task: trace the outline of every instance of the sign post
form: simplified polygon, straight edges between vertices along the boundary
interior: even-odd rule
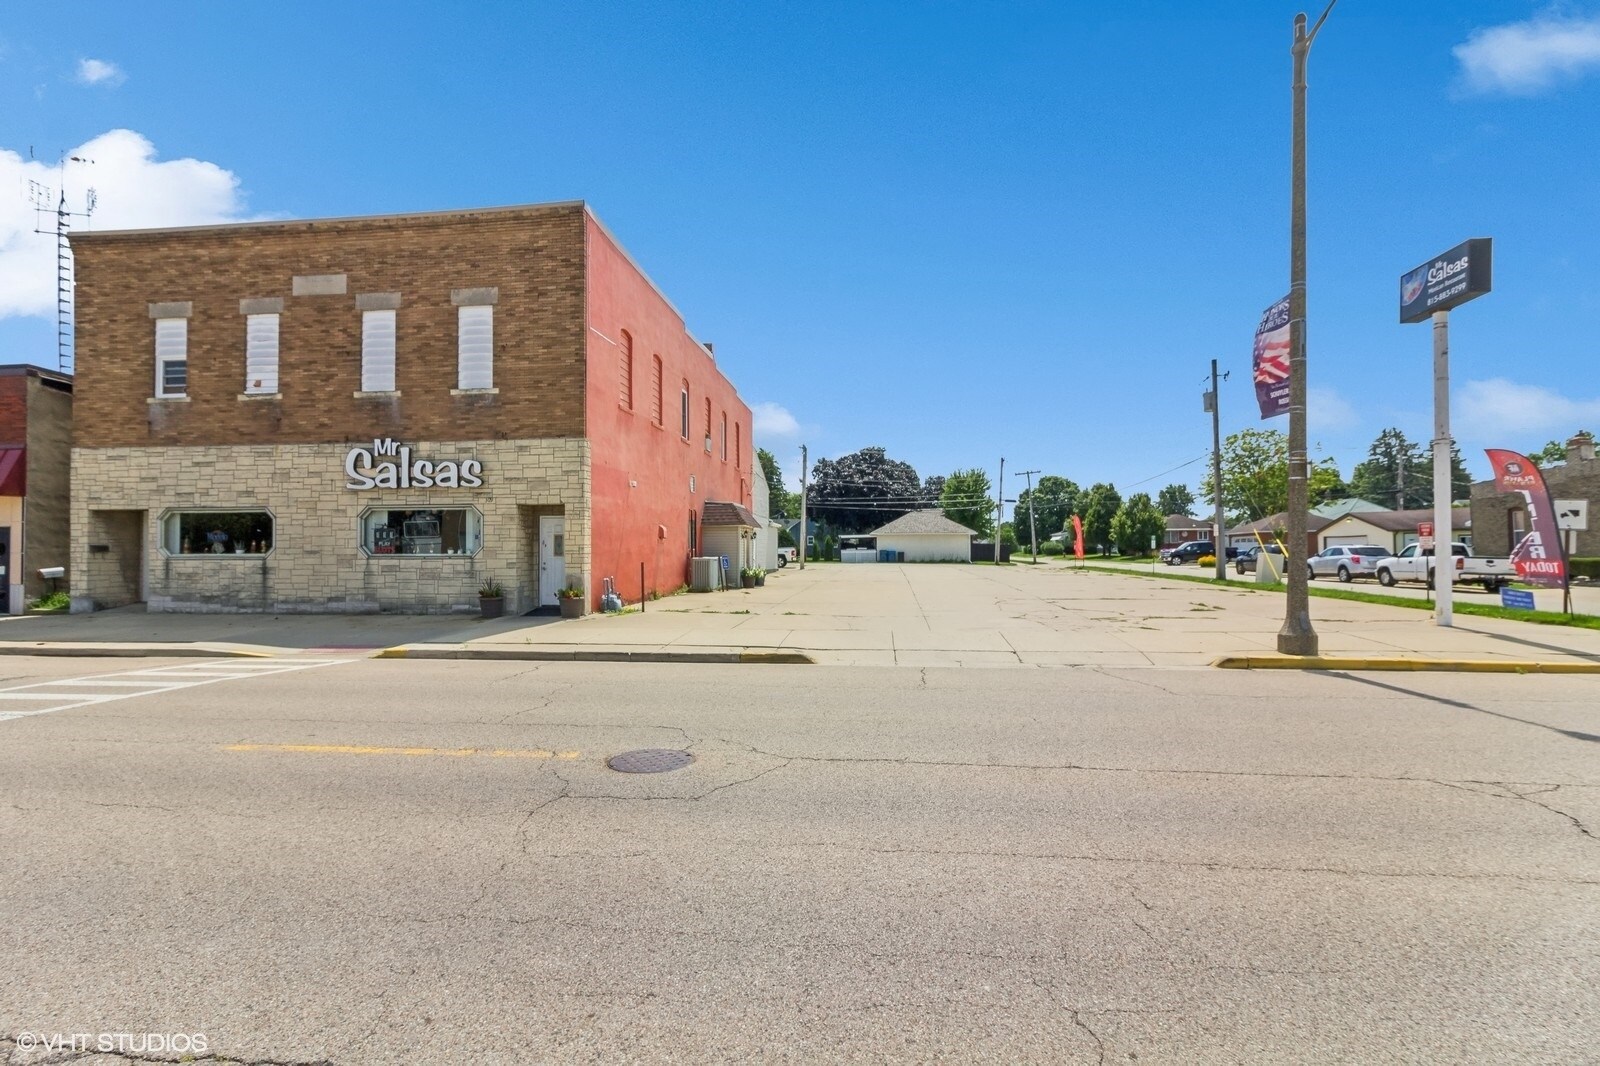
[[[1588,530],[1587,513],[1588,500],[1584,499],[1559,499],[1553,501],[1556,515],[1557,527],[1565,539],[1563,546],[1568,568],[1567,582],[1564,588],[1564,610],[1568,615],[1572,613],[1570,590],[1570,559],[1576,548],[1576,533]]]
[[[1437,626],[1451,627],[1454,578],[1451,459],[1453,444],[1450,434],[1449,407],[1448,332],[1449,310],[1491,290],[1492,275],[1492,239],[1474,237],[1400,277],[1400,323],[1417,323],[1431,318],[1433,326],[1434,421],[1433,460],[1434,527],[1440,531],[1436,541],[1434,569],[1436,597],[1435,618]]]

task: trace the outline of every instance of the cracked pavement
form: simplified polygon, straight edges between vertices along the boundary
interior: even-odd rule
[[[1089,668],[1048,671],[624,664],[364,661],[0,723],[0,1063],[163,1061],[158,1057],[49,1056],[19,1045],[20,1033],[205,1032],[213,1061],[273,1063],[512,1063],[546,1061],[1573,1062],[1592,1059],[1600,1017],[1600,727],[1589,677],[1262,675],[1201,670]],[[673,774],[615,774],[605,758],[645,747],[685,748],[697,761]],[[22,681],[90,675],[118,664],[15,659]],[[577,754],[576,758],[462,758],[461,751]]]

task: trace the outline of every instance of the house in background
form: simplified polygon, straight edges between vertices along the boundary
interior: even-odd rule
[[[1161,546],[1165,548],[1173,548],[1189,542],[1211,539],[1213,531],[1211,523],[1197,519],[1187,515],[1174,514],[1166,517],[1165,522],[1166,527]]]
[[[1570,534],[1574,541],[1570,555],[1577,557],[1600,557],[1600,459],[1596,459],[1595,438],[1579,432],[1566,442],[1567,457],[1565,463],[1555,464],[1541,471],[1553,500],[1580,500],[1588,503],[1588,529]],[[1471,492],[1471,506],[1474,552],[1483,555],[1507,556],[1530,527],[1524,502],[1520,494],[1501,494],[1492,480],[1473,484]]]
[[[1352,513],[1362,513],[1383,512],[1391,509],[1364,499],[1351,497],[1326,502],[1310,508],[1310,513],[1329,519],[1337,519]]]
[[[1322,548],[1339,545],[1373,545],[1391,550],[1397,554],[1418,538],[1417,527],[1422,524],[1432,524],[1435,515],[1432,508],[1401,510],[1382,510],[1348,514],[1320,529],[1319,538]],[[1471,512],[1469,508],[1457,507],[1452,510],[1452,541],[1471,541]]]
[[[973,540],[975,531],[948,518],[938,508],[910,512],[874,530],[872,534],[878,551],[893,550],[907,562],[971,562],[973,558]]]
[[[1287,512],[1279,512],[1261,519],[1232,527],[1227,532],[1227,547],[1241,550],[1278,539],[1287,529]],[[1330,520],[1313,513],[1307,516],[1307,539],[1304,558],[1317,554],[1320,549],[1317,543],[1318,533],[1330,524]],[[1290,554],[1295,554],[1291,547]]]
[[[70,376],[28,365],[0,365],[0,613],[21,614],[29,601],[49,593],[53,583],[39,574],[40,569],[69,566],[69,478],[72,437],[73,383]],[[54,585],[65,591],[68,582],[59,579]]]

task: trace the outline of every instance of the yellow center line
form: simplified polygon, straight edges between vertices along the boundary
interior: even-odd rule
[[[356,745],[266,744],[242,743],[224,746],[223,750],[233,752],[261,752],[284,753],[407,756],[477,757],[575,760],[582,754],[577,751],[556,752],[540,749],[462,748],[402,747]]]

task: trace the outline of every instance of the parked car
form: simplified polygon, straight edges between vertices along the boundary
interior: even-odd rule
[[[1188,562],[1197,562],[1202,557],[1216,554],[1215,545],[1211,540],[1187,542],[1161,554],[1161,559],[1169,565],[1178,565]],[[1237,548],[1229,547],[1226,550],[1226,558],[1233,559],[1237,553]]]
[[[1455,568],[1454,584],[1478,584],[1492,593],[1516,579],[1516,571],[1508,558],[1474,557],[1468,546],[1460,541],[1451,545]],[[1376,573],[1379,583],[1387,587],[1403,581],[1424,582],[1431,588],[1434,583],[1434,548],[1422,549],[1415,541],[1397,555],[1380,561]]]
[[[780,547],[778,550],[778,566],[781,568],[787,566],[791,562],[797,561],[797,548],[793,547]]]
[[[1376,577],[1378,564],[1381,560],[1393,557],[1394,553],[1389,549],[1370,545],[1340,545],[1330,546],[1308,560],[1308,577],[1313,580],[1319,576],[1336,576],[1340,582],[1348,583],[1357,577]]]
[[[1240,574],[1256,572],[1260,554],[1265,552],[1277,557],[1273,563],[1274,567],[1281,575],[1284,571],[1283,550],[1276,543],[1270,543],[1264,546],[1252,546],[1240,552],[1235,561],[1236,572]]]

